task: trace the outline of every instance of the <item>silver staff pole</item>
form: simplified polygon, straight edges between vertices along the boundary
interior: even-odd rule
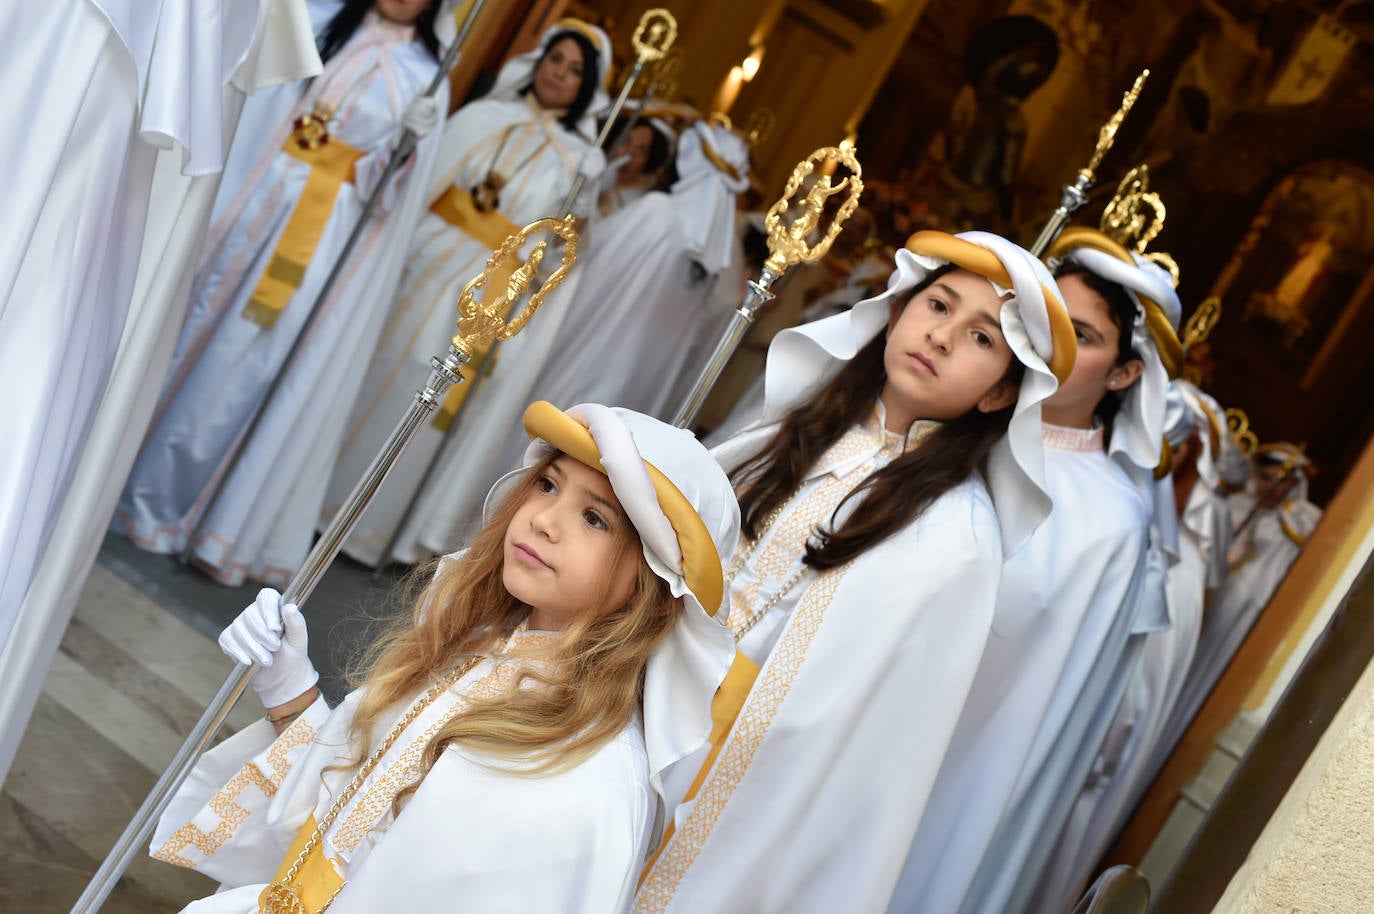
[[[694,423],[709,393],[755,319],[760,308],[774,297],[769,288],[791,265],[815,262],[826,254],[845,223],[857,208],[862,191],[861,169],[852,144],[845,142],[838,146],[818,149],[795,167],[782,196],[768,211],[765,220],[769,253],[758,280],[751,280],[745,297],[688,394],[671,419],[674,426],[688,428]],[[848,195],[839,206],[829,227],[813,245],[806,238],[819,228],[822,213],[828,198],[848,189]],[[800,200],[794,199],[804,182],[822,162],[828,165]],[[828,172],[837,164],[843,164],[851,173],[837,185],[832,185]],[[789,224],[783,220],[793,205],[800,205],[801,213]]]
[[[282,603],[305,604],[351,530],[424,421],[432,414],[450,387],[461,380],[460,368],[479,348],[519,334],[549,293],[560,286],[577,257],[578,236],[572,219],[542,219],[509,236],[488,261],[484,272],[466,285],[458,303],[459,334],[452,339],[444,356],[433,358],[431,375],[395,428],[282,595]],[[237,663],[71,910],[75,914],[98,911],[133,858],[146,844],[158,819],[247,686],[254,668]],[[528,291],[544,256],[548,242],[540,239],[529,259],[514,271],[505,289],[486,288],[501,264],[516,257],[529,236],[549,232],[563,239],[561,264],[509,323],[504,318]],[[482,290],[484,301],[477,303],[474,293]]]
[[[1095,152],[1088,166],[1078,172],[1073,183],[1063,186],[1060,204],[1029,249],[1037,257],[1041,257],[1061,232],[1073,213],[1088,201],[1087,192],[1096,180],[1096,171],[1106,154],[1112,147],[1121,124],[1137,100],[1149,73],[1147,68],[1138,76],[1130,90],[1124,94],[1122,105],[1100,130]]]
[[[306,319],[266,391],[256,406],[243,434],[233,442],[225,466],[213,493],[190,533],[180,558],[183,563],[190,563],[198,540],[243,455],[244,449],[253,436],[304,341],[312,336],[311,330],[321,313],[322,307],[340,278],[375,211],[383,191],[390,179],[413,155],[420,138],[410,129],[404,129],[377,184],[364,202],[358,218],[308,312]],[[485,1],[474,0],[454,40],[446,51],[439,68],[423,95],[432,98],[449,75]]]
[[[643,14],[632,37],[636,53],[636,60],[609,112],[593,146],[599,150],[605,142],[636,81],[647,63],[661,59],[676,41],[677,27],[675,18],[666,9],[650,9]],[[442,438],[421,475],[420,480],[387,540],[378,563],[371,576],[374,581],[379,579],[446,453],[469,403],[477,394],[481,377],[491,369],[496,352],[495,348],[479,355],[473,387],[460,404],[445,430]],[[571,216],[573,207],[587,180],[586,174],[579,169],[571,189],[559,209],[564,218]]]

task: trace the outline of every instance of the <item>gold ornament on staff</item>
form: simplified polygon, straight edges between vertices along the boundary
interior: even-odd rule
[[[743,135],[746,144],[752,149],[756,148],[770,136],[776,121],[776,115],[772,108],[759,108],[752,112],[744,128]]]
[[[1088,165],[1076,174],[1074,183],[1063,185],[1060,204],[1029,249],[1037,257],[1041,257],[1058,236],[1074,211],[1087,202],[1087,192],[1096,179],[1096,170],[1114,143],[1117,132],[1137,100],[1150,71],[1146,69],[1138,76],[1130,90],[1125,93],[1121,106],[1099,131],[1096,147]]]
[[[484,271],[465,285],[458,303],[459,333],[451,339],[453,347],[470,359],[477,353],[485,350],[498,341],[507,341],[523,330],[548,295],[561,285],[576,259],[579,239],[572,214],[561,219],[545,218],[529,225],[507,238],[488,260]],[[546,235],[538,242],[528,259],[510,273],[503,292],[493,297],[488,287],[509,259],[514,258],[531,234],[547,232],[562,238],[563,243],[561,264],[529,298],[524,307],[513,318],[507,319],[512,307],[530,288],[539,271],[550,239]],[[474,293],[487,289],[489,293],[480,303]]]
[[[1232,407],[1225,410],[1228,429],[1236,443],[1246,455],[1252,455],[1259,444],[1257,436],[1251,427],[1249,418],[1243,409]]]
[[[671,423],[684,429],[694,423],[709,392],[738,346],[762,305],[773,298],[770,287],[792,264],[816,262],[826,254],[847,220],[857,208],[863,188],[861,167],[853,144],[845,140],[837,146],[818,149],[796,166],[786,185],[783,197],[770,208],[765,218],[769,254],[759,279],[748,282],[748,292],[690,391],[675,413]],[[821,230],[821,218],[828,199],[847,191],[849,196],[842,200],[828,228]],[[851,173],[837,184],[831,183],[831,176],[837,165],[843,165]],[[804,194],[800,193],[805,180],[818,171],[818,176]],[[801,211],[789,222],[786,216],[795,207]],[[820,236],[813,242],[807,240],[817,232]]]
[[[1211,296],[1203,301],[1185,324],[1182,342],[1187,349],[1206,340],[1222,316],[1222,302],[1218,296]]]
[[[678,30],[675,18],[667,9],[656,8],[645,11],[641,18],[631,40],[639,61],[651,62],[660,60],[675,43]]]
[[[786,185],[783,196],[768,211],[764,219],[770,256],[765,262],[765,269],[779,276],[788,268],[796,263],[817,261],[827,253],[846,222],[857,208],[863,188],[860,167],[852,144],[844,142],[837,147],[827,147],[817,150],[796,166]],[[832,184],[828,170],[824,168],[801,200],[794,199],[804,182],[822,163],[843,165],[852,173],[837,184]],[[813,244],[807,240],[812,233],[818,231],[822,214],[828,199],[847,190],[849,194],[841,203],[830,225]],[[790,223],[785,221],[786,212],[799,205],[801,213]]]
[[[1146,247],[1163,230],[1167,210],[1159,194],[1149,190],[1149,167],[1143,164],[1128,171],[1119,184],[1115,194],[1105,210],[1099,224],[1101,231],[1128,249],[1157,264],[1169,272],[1174,288],[1178,287],[1181,271],[1176,261],[1166,252],[1146,252]]]

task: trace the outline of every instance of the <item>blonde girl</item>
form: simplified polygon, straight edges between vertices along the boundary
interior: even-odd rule
[[[708,738],[711,695],[731,660],[731,638],[716,614],[724,601],[718,546],[729,548],[739,526],[727,477],[691,435],[632,412],[587,404],[565,413],[539,402],[525,413],[532,443],[523,470],[506,477],[491,491],[487,521],[466,552],[443,559],[409,615],[373,648],[363,682],[332,711],[318,694],[301,612],[268,589],[221,635],[221,646],[232,658],[258,664],[252,683],[268,710],[266,720],[241,731],[205,755],[162,819],[153,842],[153,857],[199,870],[223,882],[222,891],[187,907],[193,912],[434,910],[612,912],[625,909],[660,815],[661,773]]]

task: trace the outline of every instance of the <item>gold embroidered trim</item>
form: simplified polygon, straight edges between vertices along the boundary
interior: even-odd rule
[[[1089,452],[1102,451],[1104,443],[1104,426],[1096,425],[1090,429],[1085,429],[1061,426],[1042,422],[1042,440],[1045,446],[1053,450],[1073,452]]]
[[[374,828],[402,790],[421,777],[420,759],[425,749],[436,734],[469,705],[471,698],[486,699],[509,687],[522,667],[519,663],[499,663],[460,695],[438,720],[407,745],[398,758],[367,789],[346,816],[338,829],[328,839],[335,849],[352,854],[368,833]]]
[[[673,837],[637,893],[633,909],[634,914],[654,914],[665,910],[742,780],[785,699],[845,575],[853,565],[853,561],[821,575],[807,591],[747,699],[719,759],[702,788],[681,830]]]
[[[192,822],[178,828],[161,847],[152,853],[153,858],[189,869],[197,869],[197,863],[180,852],[191,845],[207,858],[217,852],[249,817],[251,812],[238,802],[238,797],[249,786],[255,786],[268,798],[273,797],[292,766],[287,756],[292,750],[312,743],[318,731],[305,719],[299,719],[278,736],[268,751],[266,762],[271,771],[264,771],[250,760],[206,805],[220,820],[209,833]]]

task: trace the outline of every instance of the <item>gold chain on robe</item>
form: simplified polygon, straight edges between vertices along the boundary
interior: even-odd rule
[[[469,192],[456,186],[452,186],[431,205],[431,212],[473,239],[495,251],[507,238],[521,229],[497,210],[480,210]],[[442,432],[447,432],[466,398],[471,392],[490,352],[490,345],[478,348],[460,370],[464,381],[451,387],[432,421],[432,426]],[[519,262],[512,258],[505,261],[491,277],[487,285],[488,290],[504,289]]]
[[[353,183],[355,164],[365,153],[333,137],[316,148],[303,148],[293,133],[287,140],[282,150],[310,166],[305,185],[268,265],[241,315],[270,330],[300,286],[333,211],[338,194],[344,183]]]

